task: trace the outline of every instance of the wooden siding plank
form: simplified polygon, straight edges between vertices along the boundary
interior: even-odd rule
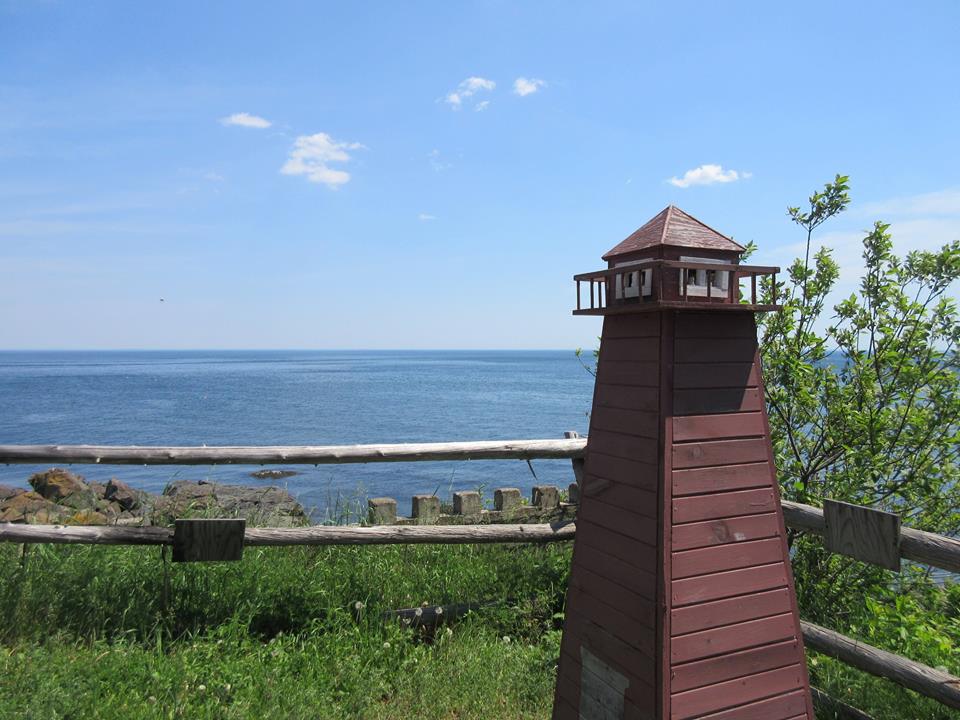
[[[575,589],[593,598],[600,598],[599,602],[618,607],[632,613],[636,622],[641,625],[652,629],[656,621],[656,609],[653,601],[649,596],[649,592],[645,595],[631,590],[609,578],[596,573],[580,565],[578,569],[577,577],[571,577],[569,590]]]
[[[582,639],[581,644],[589,648],[593,654],[612,666],[625,676],[652,688],[655,676],[655,662],[637,650],[590,621],[575,610],[567,611],[565,617],[565,626],[570,625],[577,627]]]
[[[690,496],[673,500],[673,523],[678,524],[731,517],[737,517],[755,514],[775,512],[777,507],[775,490],[763,488],[751,490],[737,491],[713,495]]]
[[[581,496],[596,497],[609,504],[634,510],[639,514],[654,517],[656,516],[658,499],[656,493],[642,488],[638,488],[625,483],[587,475],[581,489]]]
[[[659,357],[659,337],[644,337],[642,338],[603,338],[600,349],[598,375],[602,369],[602,363],[608,360],[624,362],[656,362]]]
[[[772,695],[778,695],[804,686],[804,675],[802,666],[798,664],[726,682],[673,695],[671,720],[686,720],[690,718],[702,718],[707,713],[728,709],[754,702]],[[737,713],[728,717],[743,720],[749,716]],[[764,720],[771,720],[769,716],[765,716]]]
[[[745,676],[766,670],[774,669],[798,663],[803,658],[799,642],[795,639],[759,647],[753,648],[672,667],[671,672],[671,684],[672,692],[676,693]]]
[[[738,542],[743,542],[777,536],[781,533],[779,518],[773,512],[764,514],[711,520],[680,525],[676,525],[672,528],[673,550],[679,551]]]
[[[674,609],[671,613],[671,624],[673,635],[677,636],[755,619],[791,612],[789,592],[786,588],[779,589]]]
[[[588,452],[584,468],[587,473],[634,486],[648,489],[655,492],[658,488],[658,463],[646,463],[631,459],[621,458],[601,453],[592,446]]]
[[[671,661],[673,665],[699,660],[707,657],[723,655],[757,646],[766,645],[787,640],[797,641],[796,627],[792,614],[788,612],[783,614],[760,619],[754,619],[741,623],[684,635],[680,637],[673,638],[671,646]],[[800,658],[795,656],[793,662],[798,662]]]
[[[733,413],[757,411],[763,409],[763,399],[759,388],[711,388],[691,390],[683,389],[677,389],[674,393],[674,415],[687,415],[721,413]]]
[[[672,579],[681,579],[706,574],[773,563],[783,559],[780,537],[767,539],[678,552],[674,552],[672,558]]]
[[[745,338],[717,338],[706,341],[702,339],[678,338],[675,342],[676,351],[675,362],[753,362],[757,349],[757,342],[756,338],[743,337]]]
[[[659,324],[660,318],[655,314],[630,314],[618,316],[608,316],[604,318],[602,333],[604,340],[615,338],[657,338],[659,334]]]
[[[689,495],[713,493],[762,487],[773,487],[774,477],[768,463],[764,460],[763,462],[715,467],[675,470],[672,475],[673,497]]]
[[[654,439],[623,434],[606,430],[592,430],[589,439],[589,443],[600,452],[606,455],[652,463],[658,460],[658,441]],[[598,410],[598,415],[606,410]]]
[[[591,431],[605,430],[627,435],[649,438],[656,440],[659,438],[660,426],[659,416],[656,412],[632,410],[608,407],[591,418]]]
[[[763,436],[765,431],[762,413],[756,412],[749,413],[734,413],[673,417],[673,443],[716,440],[728,438]]]
[[[676,607],[779,588],[787,586],[786,569],[783,562],[770,565],[724,572],[706,576],[673,581],[672,586],[673,605]]]
[[[592,623],[609,631],[615,636],[641,652],[652,660],[655,659],[655,629],[642,624],[629,614],[631,607],[619,608],[609,603],[605,603],[577,588],[571,588],[571,594],[569,599],[570,607]]]
[[[576,550],[573,562],[574,569],[582,567],[599,575],[641,596],[654,600],[656,576],[637,569],[633,566],[628,564],[592,547],[585,545]]]
[[[787,693],[701,717],[699,720],[790,720],[798,715],[802,717],[806,717],[806,691],[800,690]]]
[[[739,338],[756,339],[756,325],[753,315],[748,313],[725,316],[719,316],[715,313],[702,312],[700,313],[684,313],[679,316],[676,325],[675,334],[677,338]]]
[[[629,564],[638,569],[652,574],[656,572],[656,548],[637,542],[633,542],[621,534],[582,518],[577,518],[577,525],[576,542],[582,545],[589,545],[595,548]]]
[[[621,534],[650,546],[656,547],[656,522],[654,518],[644,517],[633,512],[609,505],[596,498],[586,498],[578,508],[578,515],[596,524],[601,525]]]
[[[597,380],[605,384],[650,387],[659,387],[659,364],[655,362],[635,362],[606,360],[598,370]]]
[[[652,412],[657,412],[659,403],[658,389],[654,387],[645,387],[609,384],[598,381],[595,386],[593,406],[594,415],[607,408],[612,408]],[[590,433],[592,438],[594,432],[592,427]]]
[[[760,462],[767,460],[767,438],[760,437],[747,439],[733,439],[677,444],[672,446],[673,469],[680,469]],[[589,442],[593,442],[592,435]]]
[[[678,361],[674,368],[674,389],[728,388],[757,388],[759,376],[758,369],[751,358],[751,362],[733,363],[685,363]]]

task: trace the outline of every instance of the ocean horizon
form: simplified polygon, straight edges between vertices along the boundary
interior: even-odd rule
[[[568,429],[586,434],[593,381],[571,350],[221,350],[0,350],[0,444],[209,445],[318,445],[558,438]],[[267,467],[294,470],[298,474],[278,482],[250,477],[260,466],[143,466],[71,465],[71,471],[102,483],[114,476],[140,489],[158,493],[173,479],[202,480],[234,484],[285,486],[318,521],[347,506],[362,509],[368,496],[395,496],[401,513],[409,513],[412,494],[437,492],[445,502],[455,490],[479,490],[489,499],[496,487],[519,487],[528,496],[532,485],[546,483],[565,488],[573,479],[569,460],[524,460],[396,463]],[[49,468],[45,465],[9,465],[0,467],[0,483],[25,487],[30,474]]]

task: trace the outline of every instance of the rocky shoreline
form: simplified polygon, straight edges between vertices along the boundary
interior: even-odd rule
[[[0,485],[0,522],[40,524],[155,526],[170,525],[177,517],[242,517],[252,524],[286,527],[308,525],[309,519],[302,506],[284,489],[272,486],[264,487],[239,486],[199,481],[179,480],[171,483],[158,495],[135,489],[117,478],[104,483],[86,480],[81,476],[60,468],[53,468],[29,477],[30,490]]]

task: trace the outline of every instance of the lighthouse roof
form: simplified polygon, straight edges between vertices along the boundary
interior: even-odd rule
[[[746,249],[726,236],[718,232],[675,206],[670,205],[655,216],[620,243],[603,255],[604,260],[661,245],[695,249],[709,249],[742,253]]]

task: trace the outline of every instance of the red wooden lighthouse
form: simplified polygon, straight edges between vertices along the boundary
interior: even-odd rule
[[[755,312],[777,310],[777,305],[757,305],[757,277],[776,274],[777,268],[740,265],[743,247],[671,205],[603,256],[609,268],[577,276],[577,314],[605,316],[600,349],[553,715],[554,719],[614,720],[627,719],[794,720],[814,718],[765,406],[757,347]]]

